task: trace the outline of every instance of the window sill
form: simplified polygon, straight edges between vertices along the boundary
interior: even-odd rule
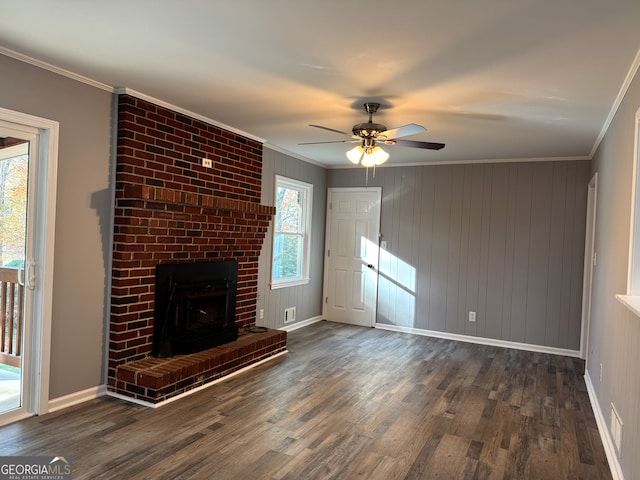
[[[640,296],[636,296],[628,295],[616,294],[616,299],[624,305],[637,316],[640,317]]]
[[[304,279],[287,282],[283,282],[273,283],[270,284],[271,291],[272,290],[289,287],[305,285],[309,283],[309,278]]]

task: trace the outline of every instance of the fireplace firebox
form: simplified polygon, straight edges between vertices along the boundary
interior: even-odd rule
[[[236,340],[238,336],[238,329],[235,318],[238,266],[237,261],[213,261],[207,262],[168,264],[159,264],[156,268],[156,283],[153,346],[153,356],[163,358],[178,354],[188,354],[197,352]]]

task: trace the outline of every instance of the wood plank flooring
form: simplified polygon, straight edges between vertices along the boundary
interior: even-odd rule
[[[289,333],[288,354],[192,395],[155,410],[109,397],[102,397],[65,410],[0,427],[0,455],[60,455],[71,461],[74,479],[232,479],[236,480],[369,479],[607,479],[611,477],[583,380],[583,363],[579,359],[449,341],[380,330],[323,322]]]

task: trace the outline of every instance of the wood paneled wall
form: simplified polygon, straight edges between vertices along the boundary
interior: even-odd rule
[[[284,309],[296,306],[296,323],[322,316],[322,308],[325,228],[326,216],[327,170],[323,168],[270,149],[266,147],[263,152],[262,175],[262,193],[261,204],[266,205],[274,205],[275,175],[280,175],[313,184],[312,238],[311,236],[310,281],[305,285],[271,290],[270,283],[273,233],[271,225],[264,241],[259,261],[258,295],[256,321],[258,325],[274,328],[280,328],[293,325],[284,323]],[[259,318],[259,310],[264,310],[264,319]]]
[[[635,146],[637,139],[636,116],[640,108],[640,71],[635,71],[634,77],[626,90],[592,162],[592,173],[598,172],[595,244],[597,255],[597,264],[594,270],[591,318],[587,364],[587,373],[592,383],[595,401],[594,408],[601,411],[606,429],[610,431],[611,406],[614,405],[623,423],[621,451],[615,454],[619,470],[626,479],[640,478],[640,371],[640,316],[632,313],[616,299],[614,295],[626,293],[629,267],[629,250],[633,195]]]
[[[381,251],[378,315],[377,321],[384,324],[576,350],[580,348],[581,306],[587,186],[590,173],[590,161],[559,161],[555,162],[476,164],[378,168],[375,178],[369,177],[369,186],[382,186],[381,240],[387,241],[387,251]],[[365,178],[364,169],[336,170],[328,171],[328,187],[364,186]],[[476,323],[468,322],[469,311],[477,312]]]

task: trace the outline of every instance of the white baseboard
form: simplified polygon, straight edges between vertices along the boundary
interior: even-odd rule
[[[324,320],[322,316],[317,316],[291,324],[284,325],[283,327],[278,327],[279,330],[283,330],[289,332],[299,329]]]
[[[94,387],[49,400],[48,405],[48,413],[54,412],[90,400],[103,396],[107,393],[107,385],[101,385],[100,386]]]
[[[516,349],[542,353],[574,357],[580,358],[580,351],[546,346],[523,343],[507,341],[502,340],[443,332],[384,324],[376,323],[375,328],[432,337],[485,345]]]
[[[159,405],[148,402],[138,399],[130,397],[111,391],[107,391],[106,394],[107,396],[119,399],[127,402],[146,407],[151,408],[155,408]]]
[[[624,480],[624,476],[622,470],[619,460],[616,454],[616,450],[610,434],[608,425],[599,403],[591,380],[588,371],[586,371],[584,377],[585,382],[591,405],[596,421],[600,435],[605,451],[612,476],[614,480]]]
[[[280,356],[287,354],[287,350],[283,351],[246,366],[240,369],[197,387],[189,390],[163,401],[157,403],[153,403],[137,399],[109,391],[106,392],[107,395],[136,404],[152,408],[158,408],[202,390],[216,384],[229,379],[235,376],[245,372],[257,366],[270,361]]]

